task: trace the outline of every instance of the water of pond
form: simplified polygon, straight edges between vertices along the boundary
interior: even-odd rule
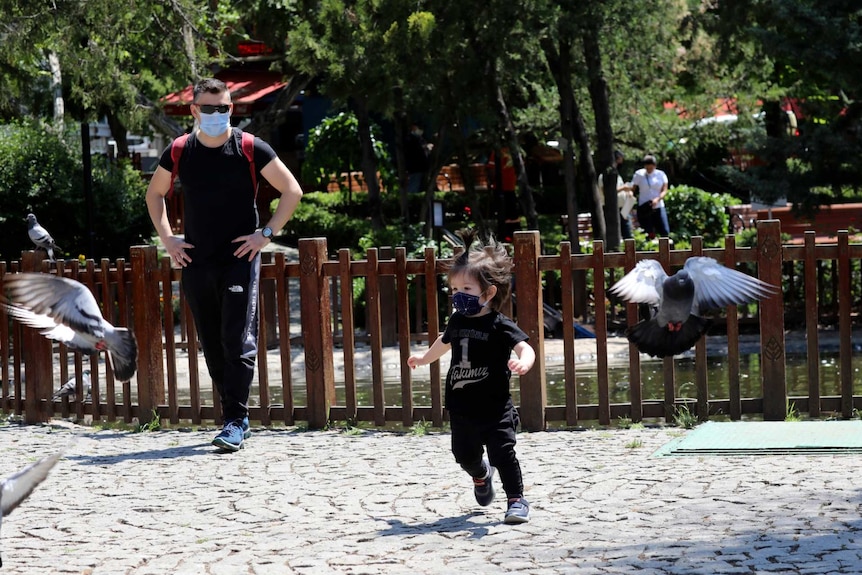
[[[786,359],[786,377],[788,396],[805,396],[808,392],[807,356],[803,354],[787,354]],[[709,356],[707,362],[709,395],[711,399],[729,398],[729,365],[725,356]],[[741,355],[739,372],[742,397],[761,397],[760,354]],[[658,360],[641,361],[642,396],[644,400],[664,399],[663,363]],[[840,367],[838,354],[823,352],[820,358],[821,396],[840,395]],[[693,356],[675,359],[676,397],[681,398],[696,398],[695,362]],[[578,400],[579,405],[598,403],[598,381],[596,368],[579,368],[576,373]],[[610,403],[628,403],[630,390],[628,364],[609,367]],[[565,386],[562,366],[555,366],[546,372],[548,405],[565,405]],[[401,405],[401,383],[399,378],[384,379],[385,405]],[[431,406],[429,381],[413,380],[413,400],[415,406]],[[371,380],[357,380],[357,400],[360,407],[373,405]],[[854,354],[852,361],[854,395],[862,395],[862,378],[858,375],[862,369],[862,356]],[[297,383],[293,389],[295,405],[306,405],[306,392],[304,383]],[[282,402],[281,388],[277,385],[270,388],[270,402],[277,405]],[[345,405],[345,392],[343,384],[336,383],[336,405]],[[513,377],[512,394],[516,403],[520,403],[518,379]],[[259,393],[255,385],[252,390],[252,406]]]

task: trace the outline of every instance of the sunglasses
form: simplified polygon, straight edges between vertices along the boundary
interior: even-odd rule
[[[227,113],[230,109],[230,104],[214,105],[205,105],[197,105],[199,108],[202,114],[212,114],[217,112],[220,113]]]

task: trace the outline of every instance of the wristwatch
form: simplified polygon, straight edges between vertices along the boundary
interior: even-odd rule
[[[261,232],[263,237],[271,240],[273,235],[273,231],[269,226],[262,228]]]

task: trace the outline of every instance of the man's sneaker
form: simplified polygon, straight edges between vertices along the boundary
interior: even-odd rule
[[[248,439],[251,435],[249,420],[247,416],[242,419],[241,425],[243,432],[243,438]]]
[[[474,493],[477,503],[482,506],[488,506],[493,501],[495,494],[493,486],[493,477],[496,469],[492,467],[486,460],[485,465],[488,470],[487,475],[484,479],[473,478],[474,486]]]
[[[528,501],[523,497],[510,502],[504,517],[504,523],[509,524],[518,524],[528,522],[529,520],[530,509]]]
[[[234,452],[243,448],[243,441],[245,437],[245,432],[243,428],[243,420],[238,419],[229,422],[225,424],[222,431],[212,440],[212,445],[224,450]]]

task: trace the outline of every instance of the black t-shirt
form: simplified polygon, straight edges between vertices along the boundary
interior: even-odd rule
[[[510,398],[509,383],[511,373],[507,364],[514,346],[523,341],[527,341],[528,337],[512,320],[496,311],[481,316],[468,317],[458,313],[452,315],[441,340],[451,345],[451,363],[447,376],[445,394],[445,405],[450,412],[479,419],[490,419],[498,416]]]
[[[241,130],[233,128],[227,141],[220,147],[210,148],[200,143],[194,135],[189,137],[180,160],[178,175],[183,191],[185,240],[195,247],[187,251],[192,259],[189,266],[195,267],[227,264],[234,259],[233,253],[238,246],[231,241],[240,236],[253,233],[259,224],[255,195],[248,162],[241,149]],[[271,146],[256,136],[254,142],[254,157],[258,180],[262,179],[259,171],[277,156]],[[171,145],[161,155],[159,166],[172,172]]]

